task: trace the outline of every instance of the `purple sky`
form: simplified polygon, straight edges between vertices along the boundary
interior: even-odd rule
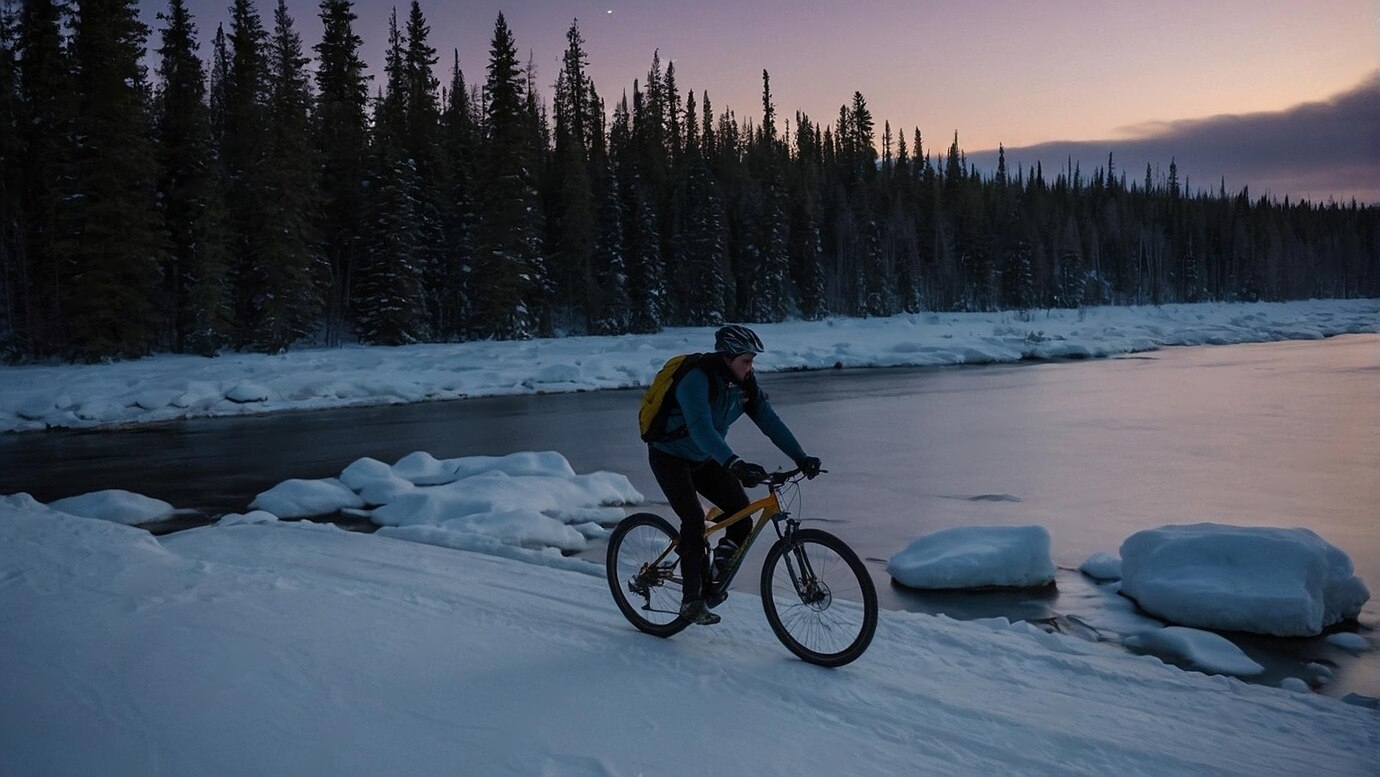
[[[943,153],[957,131],[961,147],[978,163],[1001,142],[1022,165],[1041,159],[1046,169],[1062,167],[1071,153],[1090,171],[1112,151],[1138,181],[1147,162],[1163,172],[1172,156],[1193,185],[1216,189],[1223,176],[1231,192],[1249,185],[1254,194],[1380,202],[1380,89],[1373,77],[1380,69],[1375,0],[1106,0],[925,2],[921,0],[753,0],[713,1],[609,0],[602,2],[428,0],[421,5],[446,71],[456,49],[468,81],[482,81],[495,18],[503,11],[524,59],[531,54],[548,101],[571,21],[579,18],[596,87],[610,104],[646,74],[657,49],[664,65],[674,60],[681,90],[707,91],[716,110],[731,107],[741,117],[760,117],[761,70],[769,70],[778,116],[789,118],[802,109],[816,122],[832,122],[855,90],[863,92],[880,130],[886,121],[909,136],[918,126],[929,151]],[[355,4],[367,59],[377,79],[390,8],[406,19],[408,2],[361,0]],[[288,5],[308,50],[319,38],[318,0],[289,0]],[[204,38],[228,18],[229,0],[187,0]],[[166,0],[140,0],[154,30],[153,13],[166,7]],[[267,27],[277,0],[256,0]],[[1320,129],[1326,130],[1324,161],[1315,153]]]

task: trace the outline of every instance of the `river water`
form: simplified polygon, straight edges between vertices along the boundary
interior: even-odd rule
[[[857,370],[768,375],[762,381],[778,411],[831,473],[804,486],[799,514],[825,520],[869,561],[885,607],[975,617],[1019,618],[1114,642],[1120,635],[1083,628],[1121,600],[1074,571],[1098,550],[1116,554],[1122,540],[1141,528],[1206,521],[1239,525],[1309,527],[1346,552],[1373,591],[1380,589],[1380,335],[1350,335],[1320,341],[1178,348],[1114,359],[1001,366]],[[419,449],[441,458],[531,450],[559,450],[579,472],[606,470],[625,473],[659,513],[670,514],[649,474],[633,420],[638,390],[517,397],[179,422],[118,432],[55,432],[0,436],[0,495],[26,490],[42,502],[102,488],[125,488],[211,515],[244,510],[255,494],[289,477],[331,477],[362,455],[390,462]],[[922,534],[956,525],[1045,525],[1059,572],[1056,591],[925,595],[891,586],[885,560]],[[1323,692],[1380,697],[1380,651],[1355,657],[1321,640],[1276,640],[1231,636],[1269,671],[1260,681],[1334,673]],[[729,437],[738,453],[772,468],[788,463],[744,421]],[[1360,618],[1368,627],[1380,622],[1380,606],[1373,597]]]

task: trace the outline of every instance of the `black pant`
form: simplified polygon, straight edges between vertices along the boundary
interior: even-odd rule
[[[663,452],[649,445],[649,461],[652,472],[672,508],[680,520],[680,538],[679,551],[684,582],[684,599],[688,601],[702,597],[706,549],[704,540],[705,514],[699,499],[701,494],[728,516],[746,507],[750,501],[738,480],[726,468],[714,461],[694,462]],[[728,538],[741,545],[750,533],[752,521],[742,520],[725,529]]]

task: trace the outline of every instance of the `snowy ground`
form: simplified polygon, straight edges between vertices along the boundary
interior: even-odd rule
[[[883,611],[876,641],[859,662],[830,672],[798,662],[774,640],[755,597],[738,591],[721,609],[725,622],[662,641],[635,632],[614,608],[598,566],[559,554],[599,535],[610,505],[640,497],[612,473],[574,474],[555,453],[524,453],[503,461],[467,459],[451,468],[421,453],[394,464],[358,461],[335,483],[293,481],[218,524],[157,539],[129,525],[174,507],[128,494],[105,494],[61,506],[102,520],[56,512],[22,495],[0,497],[0,747],[0,775],[441,774],[659,775],[700,774],[1312,774],[1360,775],[1380,772],[1380,710],[1311,694],[1301,681],[1285,691],[1192,672],[1026,625]],[[109,365],[0,368],[0,431],[139,423],[177,418],[481,395],[623,387],[645,383],[669,354],[707,348],[711,331],[686,329],[639,337],[299,351],[283,356],[164,357]],[[1206,305],[1013,315],[943,314],[763,326],[762,370],[847,366],[964,363],[1115,354],[1167,345],[1264,341],[1377,331],[1380,300],[1252,305]],[[401,505],[379,516],[389,527],[372,536],[275,518],[362,504]],[[1215,653],[1209,633],[1172,627],[1148,636],[1145,648],[1223,669],[1239,656]],[[1116,558],[1089,559],[1088,569],[1119,575]],[[1351,633],[1347,650],[1374,650],[1365,637]],[[457,488],[457,473],[485,489]]]
[[[856,664],[828,671],[795,660],[775,641],[753,596],[736,592],[722,608],[724,623],[661,640],[635,632],[613,607],[602,577],[304,522],[210,526],[160,538],[118,523],[58,514],[19,496],[0,500],[0,665],[0,746],[6,775],[390,774],[698,775],[706,773],[820,775],[1365,775],[1380,765],[1380,712],[1312,694],[1247,685],[1238,680],[1189,672],[1020,624],[957,622],[943,617],[884,612],[872,647]]]
[[[342,406],[397,403],[472,396],[580,391],[645,385],[670,355],[712,348],[712,328],[667,330],[655,335],[406,346],[295,350],[280,356],[226,353],[217,358],[166,355],[137,361],[95,365],[0,367],[0,431],[25,431],[59,427],[94,427],[187,418]],[[1345,333],[1375,332],[1380,324],[1380,300],[1334,300],[1281,303],[1176,305],[1157,307],[1035,311],[1024,318],[1012,313],[970,314],[942,313],[756,325],[769,351],[756,360],[762,371],[848,367],[991,363],[1033,358],[1099,357],[1178,345],[1220,344],[1318,338]]]

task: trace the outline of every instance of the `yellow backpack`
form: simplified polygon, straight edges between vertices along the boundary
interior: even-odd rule
[[[639,422],[641,438],[644,442],[655,442],[669,439],[666,434],[666,423],[672,409],[676,407],[675,391],[681,379],[688,373],[700,365],[702,358],[708,354],[691,353],[671,357],[657,373],[642,397],[639,412]],[[714,382],[710,380],[712,396]]]

